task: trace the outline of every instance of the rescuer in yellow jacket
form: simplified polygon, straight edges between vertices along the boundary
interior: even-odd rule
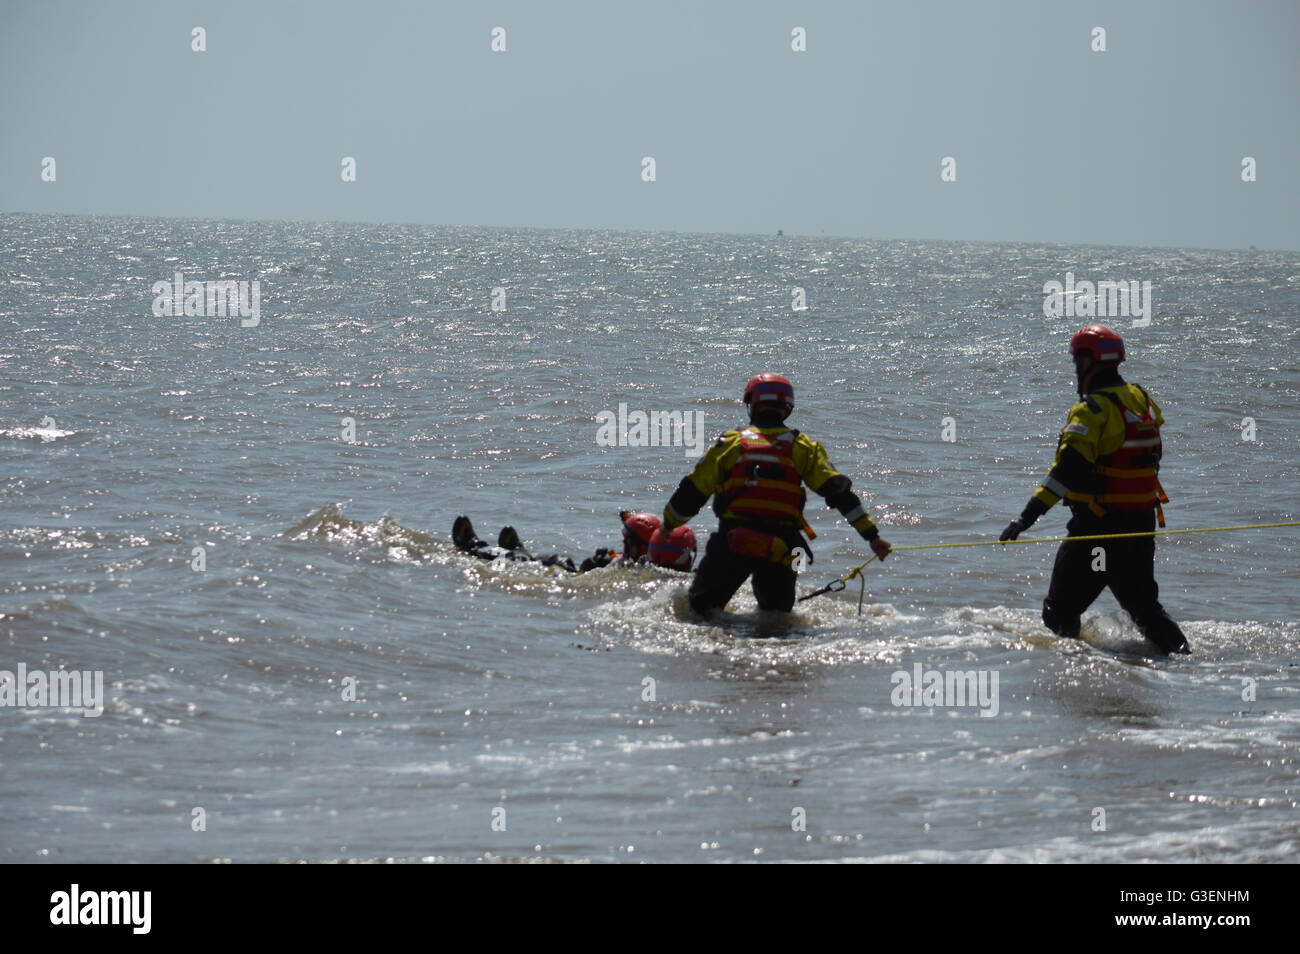
[[[1164,523],[1162,504],[1168,500],[1157,476],[1163,452],[1160,428],[1165,422],[1159,406],[1141,386],[1125,382],[1116,369],[1125,356],[1122,337],[1102,325],[1090,325],[1071,338],[1070,349],[1075,362],[1081,400],[1071,410],[1060,437],[1054,464],[1020,515],[1001,533],[1001,541],[1013,540],[1062,499],[1074,513],[1066,529],[1070,537],[1114,533],[1147,532]],[[1160,604],[1154,572],[1154,536],[1100,541],[1065,541],[1058,551],[1043,611],[1044,623],[1061,637],[1078,637],[1082,614],[1108,586],[1143,634],[1167,652],[1190,652],[1184,635]]]
[[[680,485],[665,508],[662,533],[670,532],[696,515],[711,495],[720,521],[718,532],[711,536],[689,591],[691,609],[703,616],[722,608],[749,577],[760,609],[789,612],[795,601],[796,572],[792,567],[798,549],[811,558],[811,549],[802,532],[808,529],[803,517],[806,485],[844,516],[882,561],[890,551],[847,478],[833,468],[821,444],[783,425],[794,406],[793,387],[784,376],[768,373],[751,378],[743,394],[750,413],[750,426],[725,432]]]

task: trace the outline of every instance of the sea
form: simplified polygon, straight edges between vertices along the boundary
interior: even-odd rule
[[[1192,656],[1156,654],[1108,593],[1086,615],[1082,640],[1056,639],[1040,621],[1055,543],[903,550],[789,614],[762,614],[746,587],[717,620],[690,616],[683,573],[617,565],[581,575],[458,553],[449,537],[453,518],[467,514],[485,540],[513,525],[531,552],[582,556],[620,544],[620,510],[659,511],[707,445],[744,421],[741,388],[759,371],[786,373],[797,391],[791,424],[821,443],[894,545],[994,541],[1046,472],[1075,394],[1068,337],[1098,319],[1126,337],[1124,372],[1162,406],[1168,530],[1300,521],[1300,253],[776,236],[3,214],[0,237],[0,860],[13,863],[532,862],[1294,862],[1300,842],[1300,527],[1166,535],[1157,544],[1161,600],[1189,637]],[[811,561],[799,576],[802,595],[847,575],[871,553],[837,512],[810,495]],[[186,296],[185,282],[240,282],[256,314],[221,308],[226,294]],[[1115,299],[1080,282],[1148,289],[1140,314],[1114,314]],[[1054,508],[1025,537],[1062,536],[1066,513]],[[707,509],[692,521],[702,548],[717,521]]]

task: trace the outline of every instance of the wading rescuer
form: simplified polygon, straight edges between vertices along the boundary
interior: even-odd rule
[[[661,533],[672,531],[696,515],[710,496],[714,497],[713,509],[720,519],[718,532],[711,535],[689,591],[690,606],[702,616],[722,608],[749,577],[760,609],[789,612],[795,603],[796,573],[792,566],[800,549],[811,559],[810,547],[801,530],[813,536],[803,517],[805,484],[844,516],[882,561],[890,551],[846,477],[834,470],[821,444],[783,425],[794,406],[793,386],[784,376],[764,372],[748,381],[743,396],[751,420],[747,427],[726,431],[680,484],[665,509]]]
[[[1074,513],[1066,528],[1069,536],[1152,531],[1164,522],[1161,503],[1168,501],[1157,477],[1163,448],[1159,430],[1164,421],[1159,407],[1140,385],[1126,383],[1117,371],[1126,354],[1121,336],[1097,323],[1081,329],[1070,341],[1081,401],[1075,404],[1061,433],[1054,465],[1019,517],[1002,532],[1000,541],[1014,540],[1062,498]],[[1043,622],[1060,637],[1078,637],[1082,614],[1107,585],[1143,635],[1166,652],[1190,652],[1184,634],[1160,605],[1154,571],[1154,536],[1123,539],[1064,542],[1058,550],[1043,611]]]

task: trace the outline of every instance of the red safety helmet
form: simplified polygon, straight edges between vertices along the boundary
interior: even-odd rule
[[[1094,362],[1117,364],[1125,359],[1124,343],[1120,335],[1099,324],[1092,324],[1078,331],[1070,340],[1070,353],[1075,358],[1082,353],[1089,354]]]
[[[769,406],[773,405],[790,409],[794,408],[794,391],[791,382],[783,375],[767,372],[751,378],[745,387],[743,398],[744,403],[751,406],[751,410],[756,410],[756,405],[760,403]]]
[[[690,527],[682,525],[675,528],[665,536],[661,533],[656,534],[649,543],[648,551],[651,562],[659,566],[688,570],[692,567],[697,551],[696,537]]]
[[[660,518],[648,512],[633,512],[623,511],[619,513],[623,524],[623,539],[624,557],[633,560],[645,555],[651,539],[661,526]]]

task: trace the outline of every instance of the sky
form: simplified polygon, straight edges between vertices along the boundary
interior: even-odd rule
[[[0,0],[0,212],[346,221],[852,236],[856,237],[1300,250],[1300,3],[1295,0],[1024,0],[691,0],[518,0],[317,0],[208,0]],[[343,157],[356,159],[356,181],[342,181]],[[806,30],[806,51],[792,50],[793,29]],[[955,181],[941,180],[944,157],[955,159]],[[205,29],[206,51],[192,50],[194,27]],[[1255,160],[1255,182],[1242,181],[1243,158]],[[505,29],[505,51],[491,50],[495,27]],[[654,157],[655,181],[643,179],[643,157]],[[1105,29],[1105,52],[1093,51],[1095,27]],[[45,157],[54,158],[55,181],[42,181]]]

